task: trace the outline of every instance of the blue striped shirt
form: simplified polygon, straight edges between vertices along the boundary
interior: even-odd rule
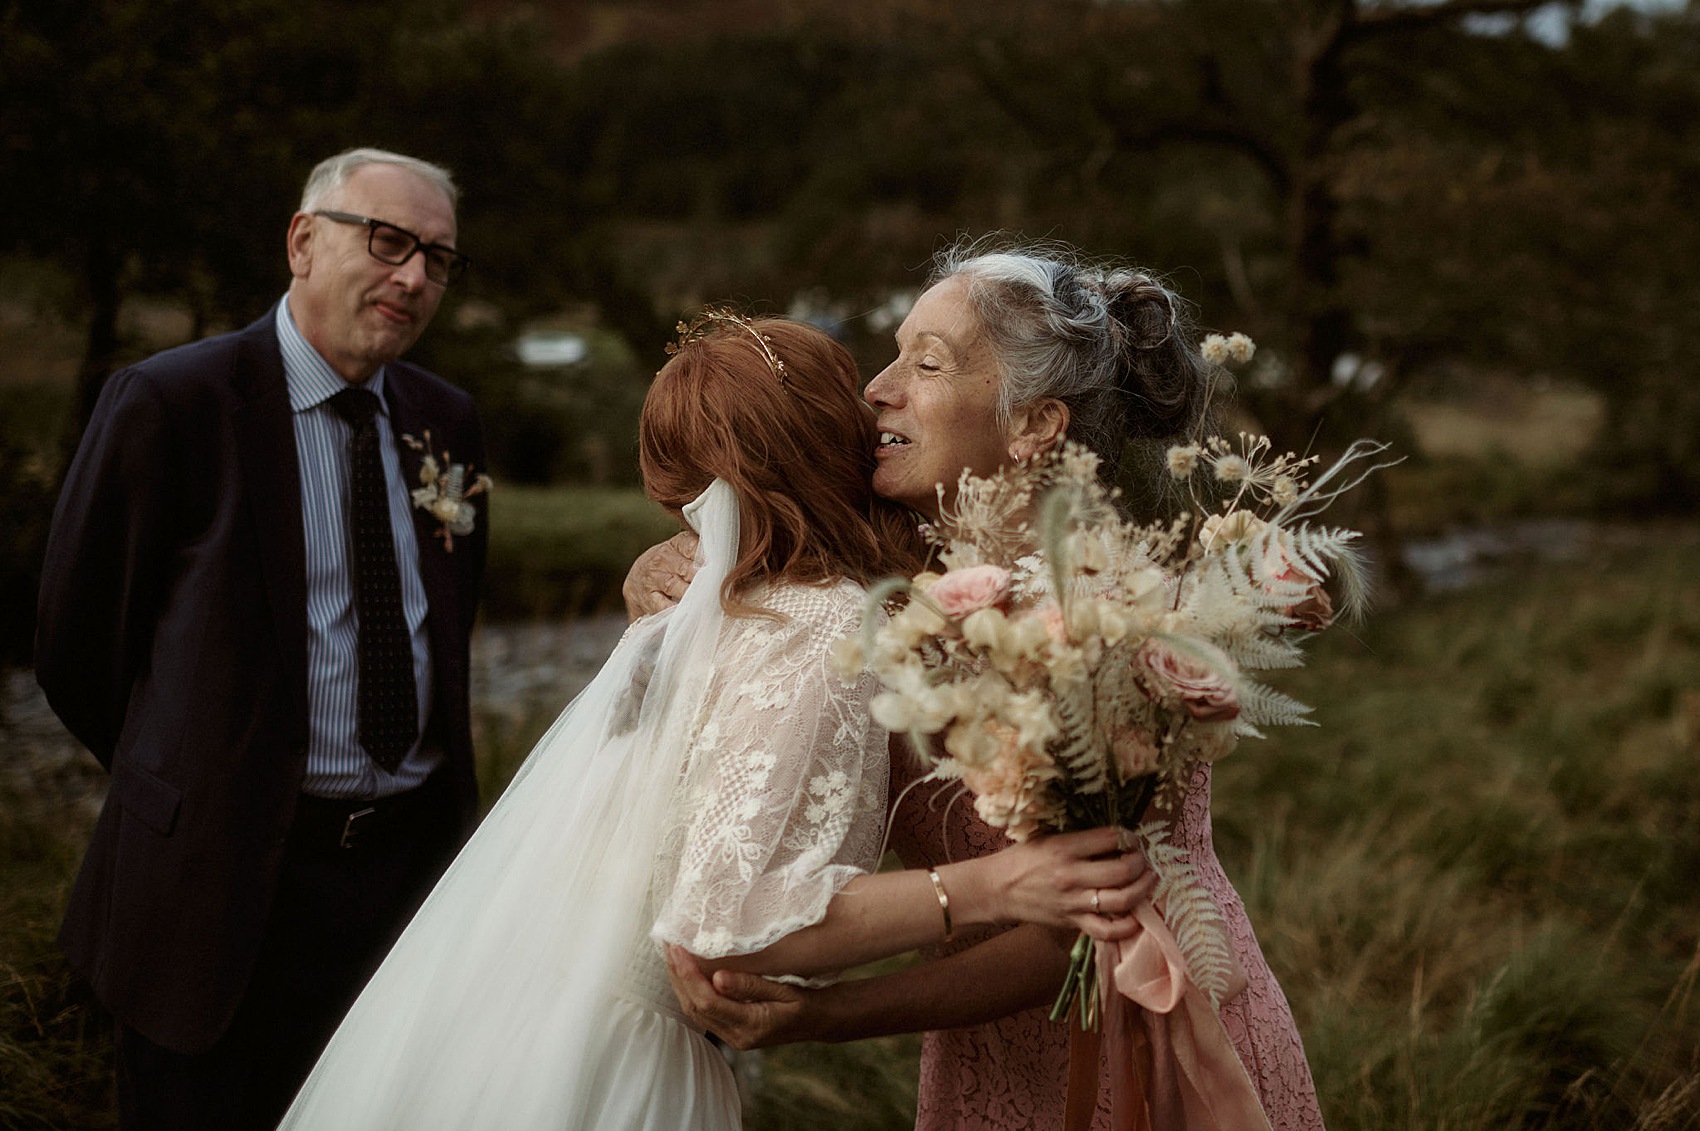
[[[441,752],[414,748],[393,775],[377,765],[358,744],[357,631],[350,558],[349,424],[326,402],[347,384],[304,338],[293,322],[286,297],[277,308],[276,323],[291,406],[299,466],[306,556],[308,698],[310,737],[303,791],[314,796],[341,799],[371,799],[395,794],[418,786],[442,760]],[[412,506],[384,396],[384,368],[363,384],[379,398],[382,435],[392,441],[380,445],[405,616],[411,635],[422,734],[431,702],[432,668],[425,623],[428,605],[419,570]]]

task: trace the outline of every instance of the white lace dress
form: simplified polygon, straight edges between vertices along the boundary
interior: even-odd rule
[[[284,1128],[712,1131],[740,1126],[738,1093],[725,1060],[681,1014],[665,975],[660,944],[672,941],[708,958],[752,952],[822,918],[836,891],[878,863],[889,769],[886,733],[870,721],[871,676],[847,686],[830,670],[831,645],[858,628],[863,594],[855,585],[769,587],[753,599],[780,616],[721,618],[716,577],[737,545],[734,499],[730,530],[707,518],[697,580],[679,609],[637,622],[599,675],[543,740],[400,940],[336,1035],[284,1121]]]

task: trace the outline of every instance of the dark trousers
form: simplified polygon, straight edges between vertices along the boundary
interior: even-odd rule
[[[160,1047],[125,1025],[118,1032],[118,1088],[121,1128],[134,1131],[272,1131],[351,1004],[452,857],[459,842],[450,791],[434,781],[407,794],[374,802],[331,802],[302,796],[286,850],[269,925],[249,988],[228,1032],[207,1053],[183,1054]]]

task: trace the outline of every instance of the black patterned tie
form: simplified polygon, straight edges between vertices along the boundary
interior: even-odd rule
[[[350,387],[330,397],[330,405],[351,425],[349,450],[352,504],[353,576],[358,632],[358,699],[360,744],[380,767],[394,773],[417,738],[417,695],[411,641],[403,607],[377,423],[378,398],[366,389]]]

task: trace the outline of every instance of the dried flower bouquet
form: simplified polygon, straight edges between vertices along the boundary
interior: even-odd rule
[[[1352,530],[1309,523],[1327,503],[1362,480],[1386,445],[1361,442],[1313,482],[1306,482],[1315,459],[1273,454],[1267,439],[1241,435],[1237,444],[1221,439],[1171,448],[1167,465],[1193,506],[1172,524],[1138,524],[1125,516],[1099,480],[1097,456],[1072,443],[1048,457],[984,479],[964,475],[954,502],[931,534],[942,569],[874,587],[862,634],[840,643],[841,671],[873,670],[885,685],[872,707],[880,724],[911,735],[937,778],[960,780],[981,817],[1019,841],[1042,831],[1113,825],[1134,828],[1160,881],[1153,899],[1178,943],[1190,978],[1218,1007],[1238,971],[1219,914],[1181,851],[1168,842],[1167,814],[1177,814],[1194,762],[1213,762],[1268,725],[1307,723],[1308,707],[1246,674],[1301,664],[1300,640],[1331,623],[1335,610],[1324,583],[1332,579],[1347,612],[1364,601],[1364,575]],[[1100,1007],[1093,948],[1082,935],[1053,1015],[1059,1019],[1078,1001],[1083,1028],[1096,1028]],[[879,609],[907,597],[888,619]]]

